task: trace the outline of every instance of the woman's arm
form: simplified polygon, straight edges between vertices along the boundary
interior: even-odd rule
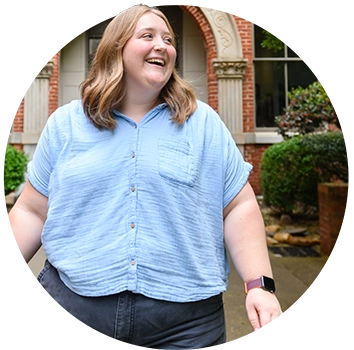
[[[45,220],[46,220],[48,199],[34,188],[29,181],[26,184],[24,189],[14,206],[9,213],[9,218],[11,227],[17,243],[22,254],[27,263],[29,262],[41,246],[41,235]]]
[[[244,282],[264,276],[272,277],[272,271],[268,253],[263,219],[254,193],[248,182],[239,193],[224,210],[224,229],[225,241],[235,267],[240,276]],[[281,314],[280,306],[274,294],[257,288],[249,291],[246,300],[246,307],[251,324],[255,330],[265,325]]]

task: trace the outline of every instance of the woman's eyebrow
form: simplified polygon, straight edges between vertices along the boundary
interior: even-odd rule
[[[136,34],[140,34],[140,33],[148,31],[152,32],[156,32],[156,28],[150,27],[143,27],[145,28],[140,28],[142,29],[138,30]],[[171,33],[168,31],[163,31],[163,33],[162,34],[171,36]]]

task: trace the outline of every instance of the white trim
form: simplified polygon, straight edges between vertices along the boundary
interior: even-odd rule
[[[244,133],[244,143],[247,144],[273,144],[281,142],[284,140],[282,136],[275,132],[254,132],[252,133]]]
[[[304,61],[300,58],[296,57],[288,57],[290,58],[282,57],[277,57],[271,58],[267,57],[263,58],[259,57],[253,57],[253,61],[267,61],[274,62],[272,61],[285,62],[302,62]]]
[[[16,144],[37,145],[42,130],[39,131],[35,132],[12,132],[9,134],[8,143],[15,144]]]

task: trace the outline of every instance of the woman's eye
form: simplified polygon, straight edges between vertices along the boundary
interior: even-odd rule
[[[144,33],[143,38],[148,38],[148,39],[152,38],[152,34],[145,34]]]
[[[172,44],[172,38],[168,37],[167,37],[163,39],[165,40],[164,41],[170,44]]]

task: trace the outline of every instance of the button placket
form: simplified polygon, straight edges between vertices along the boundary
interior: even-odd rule
[[[137,279],[136,272],[137,268],[136,249],[136,239],[137,227],[136,218],[137,196],[136,171],[137,173],[137,157],[136,153],[138,141],[138,129],[136,124],[133,134],[131,142],[130,161],[131,161],[130,168],[130,179],[129,177],[130,184],[128,189],[130,193],[130,209],[129,236],[129,243],[128,262],[129,266],[128,273],[128,290],[135,290],[137,286]]]

